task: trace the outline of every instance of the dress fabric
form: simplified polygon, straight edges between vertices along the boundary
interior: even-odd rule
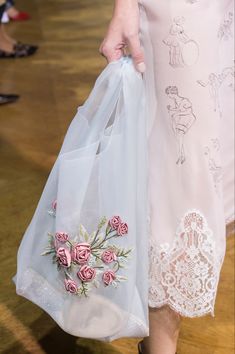
[[[141,0],[139,4],[141,15],[141,40],[145,53],[147,68],[145,75],[145,81],[148,100],[148,108],[149,196],[149,224],[150,236],[149,259],[150,263],[149,274],[149,307],[159,307],[166,304],[183,316],[194,317],[209,314],[213,315],[221,268],[224,260],[226,244],[226,225],[234,219],[234,117],[233,106],[234,84],[233,39],[233,3],[229,0]]]

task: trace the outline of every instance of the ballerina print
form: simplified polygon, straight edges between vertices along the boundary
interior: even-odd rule
[[[221,190],[220,186],[222,181],[222,168],[220,162],[219,163],[220,158],[219,153],[220,155],[220,145],[219,140],[220,139],[216,138],[215,139],[211,139],[211,140],[208,146],[205,146],[204,150],[204,154],[206,157],[208,161],[208,166],[212,176],[215,190],[219,198],[221,195]]]
[[[193,112],[192,104],[188,98],[183,97],[179,95],[177,86],[168,86],[165,91],[165,92],[170,99],[173,100],[173,105],[168,105],[167,107],[169,115],[171,119],[172,128],[175,136],[177,140],[178,156],[176,163],[177,164],[181,163],[182,165],[186,160],[184,143],[185,135],[189,130],[195,121],[196,117]]]
[[[198,44],[185,33],[184,27],[185,17],[177,17],[173,19],[173,23],[171,27],[168,36],[162,42],[169,47],[169,63],[172,67],[177,68],[188,66],[195,64],[198,58],[199,54],[199,48]]]
[[[233,86],[234,80],[234,67],[227,67],[223,69],[222,73],[218,74],[214,73],[210,73],[208,77],[207,81],[197,80],[198,84],[199,84],[203,87],[208,87],[209,89],[210,96],[213,101],[213,104],[214,112],[219,112],[220,117],[222,117],[222,111],[220,101],[220,91],[219,93],[222,84],[226,82],[228,82],[228,86],[232,87],[233,90],[234,88],[234,84]]]
[[[218,33],[218,38],[221,40],[228,40],[232,38],[233,38],[233,34],[232,30],[233,24],[233,18],[234,16],[232,12],[229,12],[226,18],[225,17],[219,28]]]

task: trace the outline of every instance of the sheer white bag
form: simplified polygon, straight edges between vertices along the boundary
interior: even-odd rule
[[[64,331],[76,336],[92,338],[104,341],[111,341],[120,337],[141,337],[149,335],[148,314],[148,209],[146,183],[147,170],[145,102],[142,74],[137,73],[130,58],[124,57],[119,60],[108,64],[97,80],[93,89],[84,105],[80,107],[67,132],[59,155],[51,172],[32,220],[26,231],[18,250],[16,275],[12,278],[16,285],[16,292],[39,306],[49,314]],[[86,243],[76,248],[77,252],[71,251],[76,245]],[[99,236],[94,240],[96,230]],[[72,254],[72,262],[68,253]],[[114,269],[114,273],[108,271]]]

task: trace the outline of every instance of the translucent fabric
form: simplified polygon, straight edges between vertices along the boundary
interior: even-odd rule
[[[91,93],[84,105],[80,107],[67,132],[61,150],[49,177],[32,220],[26,231],[18,250],[17,261],[17,274],[13,277],[17,293],[35,303],[48,313],[64,331],[76,336],[92,338],[107,341],[126,336],[148,336],[148,273],[147,174],[145,103],[144,89],[142,76],[135,71],[130,57],[125,57],[117,61],[109,64],[99,76]]]
[[[149,285],[149,306],[160,307],[166,304],[183,316],[194,317],[209,314],[213,315],[220,273],[224,258],[226,246],[226,226],[234,220],[234,83],[233,1],[229,0],[139,0],[141,25],[140,31],[142,45],[144,49],[147,70],[144,76],[148,113],[148,149],[149,167],[148,176],[150,212]]]

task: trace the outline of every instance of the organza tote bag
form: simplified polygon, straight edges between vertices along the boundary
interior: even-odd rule
[[[16,275],[12,278],[16,286],[16,292],[39,306],[49,314],[63,330],[75,336],[92,338],[104,341],[111,341],[120,337],[141,337],[149,335],[148,314],[148,255],[147,164],[147,149],[144,88],[141,74],[137,73],[130,57],[124,57],[119,60],[108,64],[98,78],[94,87],[84,105],[80,107],[67,132],[60,152],[48,179],[34,215],[24,235],[18,250]]]

